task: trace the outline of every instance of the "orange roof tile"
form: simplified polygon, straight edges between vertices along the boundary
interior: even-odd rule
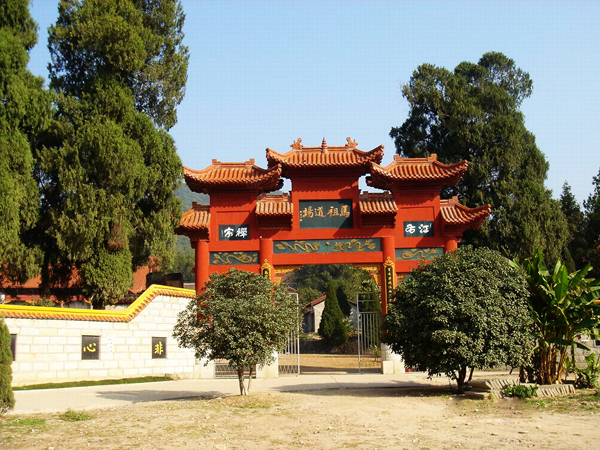
[[[364,192],[360,194],[359,203],[359,209],[362,215],[367,215],[396,214],[398,209],[391,193],[378,193]]]
[[[254,159],[241,163],[222,163],[213,158],[211,166],[197,171],[184,167],[184,176],[186,183],[192,191],[202,193],[210,193],[210,191],[228,191],[255,190],[267,192],[279,189],[284,181],[280,180],[281,168],[277,165],[268,169],[262,169],[254,164]]]
[[[266,150],[267,154],[268,166],[273,167],[280,164],[283,169],[283,175],[291,171],[304,171],[334,169],[361,169],[365,174],[371,162],[380,163],[383,157],[383,146],[379,146],[372,150],[367,152],[358,150],[355,142],[348,138],[346,146],[329,147],[324,138],[321,147],[306,147],[301,144],[300,138],[291,145],[292,150],[284,154],[279,153],[269,148]]]
[[[370,177],[367,178],[367,185],[389,190],[408,188],[423,187],[423,185],[434,188],[440,188],[444,186],[453,186],[457,184],[467,170],[468,165],[467,160],[452,164],[444,164],[436,160],[438,155],[434,154],[427,158],[401,158],[397,155],[394,156],[394,161],[385,168],[375,163],[371,164]]]
[[[206,239],[208,237],[210,222],[210,207],[207,205],[200,205],[193,201],[192,205],[192,209],[185,211],[182,215],[179,226],[175,228],[175,233],[181,235],[185,235],[191,238],[193,236]]]
[[[293,216],[293,206],[291,198],[288,194],[274,195],[267,195],[263,194],[257,199],[256,211],[256,215],[260,217],[268,217]]]
[[[440,201],[440,209],[444,231],[444,235],[461,235],[466,229],[474,229],[480,227],[483,222],[491,212],[491,205],[487,204],[474,208],[470,208],[458,203],[458,199],[456,196],[450,199]]]

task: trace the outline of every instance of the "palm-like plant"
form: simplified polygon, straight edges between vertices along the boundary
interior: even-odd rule
[[[533,320],[533,335],[536,341],[536,346],[532,360],[535,381],[540,384],[559,383],[566,369],[567,350],[574,346],[590,351],[578,338],[584,334],[594,338],[598,336],[596,328],[600,322],[600,281],[585,277],[592,267],[588,264],[578,271],[569,273],[564,264],[559,260],[551,273],[543,263],[541,252],[538,250],[534,258],[525,260],[521,267],[527,278],[530,290],[529,305]]]

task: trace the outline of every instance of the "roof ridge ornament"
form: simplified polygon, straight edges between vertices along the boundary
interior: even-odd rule
[[[301,144],[302,140],[300,137],[289,146],[294,150],[300,151],[303,149],[303,145]]]
[[[321,146],[321,150],[323,154],[329,153],[328,152],[328,146],[325,138],[323,137],[322,143]]]
[[[356,141],[351,139],[351,137],[347,137],[346,139],[347,143],[345,144],[345,148],[348,150],[356,149],[357,147],[357,143]]]

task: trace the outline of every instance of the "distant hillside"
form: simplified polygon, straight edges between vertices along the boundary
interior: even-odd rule
[[[209,205],[209,196],[205,194],[200,194],[192,192],[184,182],[175,192],[176,196],[181,199],[182,203],[182,211],[186,211],[191,209],[192,202],[196,202],[203,205]]]

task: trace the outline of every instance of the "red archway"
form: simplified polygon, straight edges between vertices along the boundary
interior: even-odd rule
[[[200,291],[211,273],[224,273],[232,267],[263,274],[275,281],[287,271],[305,264],[352,264],[379,270],[382,290],[382,309],[385,315],[387,303],[398,277],[408,272],[419,263],[456,248],[464,230],[479,227],[491,211],[490,205],[468,208],[458,203],[458,199],[440,200],[440,191],[443,187],[456,185],[467,170],[467,161],[448,165],[438,162],[435,154],[428,158],[396,158],[387,168],[380,166],[383,155],[383,145],[367,152],[357,149],[356,142],[347,137],[347,145],[329,148],[324,138],[320,147],[304,147],[300,138],[291,145],[292,149],[283,155],[267,148],[266,155],[268,168],[264,169],[255,165],[254,159],[243,163],[222,163],[214,159],[211,166],[199,171],[184,168],[185,181],[192,191],[210,195],[210,206],[196,205],[184,213],[176,232],[189,237],[195,250],[196,291]],[[292,193],[268,194],[281,188],[282,177],[291,179]],[[359,178],[366,175],[367,184],[381,192],[359,192]]]

